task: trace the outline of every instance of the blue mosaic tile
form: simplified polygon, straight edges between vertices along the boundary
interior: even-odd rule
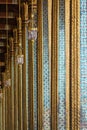
[[[27,69],[26,76],[26,91],[27,89],[26,94],[26,99],[27,111],[27,117],[28,117],[28,98],[29,100],[28,96],[28,92],[29,88],[28,90],[28,84],[29,80],[27,79],[29,79],[28,74],[29,76],[28,65],[29,67],[28,58],[29,60],[28,53],[28,29],[26,29],[27,38],[26,41],[26,71]],[[26,26],[26,28],[27,28],[27,27]],[[28,119],[28,118],[27,118],[27,119]]]
[[[81,104],[80,102],[80,111],[81,109],[80,118],[80,130],[86,130],[87,128],[87,0],[80,0],[80,91],[81,89],[80,95],[81,93],[80,98],[81,96],[80,100]]]
[[[65,77],[66,79],[65,75],[66,71],[65,70],[66,66],[65,68],[65,0],[59,0],[59,29],[57,30],[59,30],[58,34],[59,34],[58,38],[59,36],[58,47],[58,96],[59,100],[58,109],[58,130],[65,130],[66,128],[66,110],[65,95],[66,91],[65,88],[66,90],[65,81],[66,80]]]
[[[51,98],[50,93],[51,95],[50,91],[49,74],[49,56],[48,51],[49,53],[48,49],[49,51],[48,44],[48,0],[43,0],[43,129],[46,130],[50,130],[51,128],[51,118],[50,120],[51,112],[51,101],[50,101],[51,99],[50,96]]]
[[[34,49],[34,130],[37,130],[37,41],[35,41],[33,51]]]

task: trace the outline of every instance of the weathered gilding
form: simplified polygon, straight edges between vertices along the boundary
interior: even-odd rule
[[[79,70],[80,64],[80,60],[79,56],[80,52],[80,44],[79,40],[80,36],[80,31],[79,27],[81,26],[79,26],[80,20],[79,22],[80,18],[80,8],[79,4],[80,4],[78,0],[72,0],[71,7],[71,13],[72,11],[71,16],[71,49],[70,47],[71,51],[71,107],[72,105],[71,110],[72,115],[71,118],[71,126],[72,130],[79,130],[80,128],[79,124],[80,122],[80,105],[79,107],[80,100],[79,102],[80,98],[79,96],[80,88],[80,68]]]
[[[11,120],[10,118],[11,125],[12,126],[10,126],[12,130],[14,130],[14,46],[13,39],[12,36],[9,40],[10,46],[11,60],[11,69],[10,67],[11,71],[10,69],[11,75],[11,85],[10,98],[11,98],[10,102],[10,106],[11,118],[10,116]]]
[[[23,88],[22,79],[22,64],[18,64],[18,130],[23,130],[23,115],[22,102],[22,88],[23,90],[22,86]],[[18,31],[18,55],[22,55],[22,21],[20,16],[17,20],[17,25],[18,29],[17,33]]]
[[[15,85],[14,90],[14,98],[15,96],[14,101],[14,112],[15,114],[14,119],[14,129],[17,130],[18,130],[18,65],[16,60],[18,53],[18,44],[17,39],[18,41],[17,36],[17,29],[14,29],[13,31],[14,45],[14,87]]]
[[[66,46],[65,44],[66,48],[65,46],[66,50],[66,130],[70,130],[70,0],[66,0],[68,1],[65,1],[65,40]]]
[[[52,31],[51,29],[52,33],[52,37],[51,50],[51,98],[52,102],[51,100],[52,105],[51,110],[52,108],[51,112],[52,116],[52,130],[57,130],[57,106],[58,102],[57,98],[57,94],[58,80],[57,82],[58,78],[58,72],[57,74],[58,70],[58,62],[57,64],[58,60],[58,53],[57,55],[58,49],[57,47],[58,43],[58,30],[57,32],[58,24],[58,18],[57,20],[58,12],[58,1],[56,0],[52,0]]]
[[[23,51],[24,57],[23,72],[23,77],[22,81],[23,87],[23,130],[28,130],[28,114],[27,110],[28,112],[27,107],[27,102],[28,104],[27,97],[27,90],[28,92],[27,88],[29,88],[29,86],[27,82],[28,77],[27,76],[27,70],[28,72],[27,68],[27,64],[28,60],[27,62],[28,57],[27,59],[28,55],[27,52],[28,54],[27,50],[28,38],[28,33],[27,35],[28,29],[28,4],[27,3],[23,3],[22,10],[22,14],[23,12],[22,17],[22,26],[23,24],[22,28],[22,32],[23,36],[22,34],[23,44]]]
[[[38,84],[38,130],[42,130],[42,125],[43,127],[42,120],[42,89],[43,85],[42,72],[42,51],[43,45],[42,47],[43,39],[42,27],[43,23],[42,25],[43,21],[42,14],[42,10],[43,0],[38,0],[37,3],[37,9],[38,23],[38,38],[37,53],[37,61],[38,63],[37,64],[38,68],[37,66],[38,71],[37,69],[38,76],[38,80],[37,78],[38,82],[37,80]]]

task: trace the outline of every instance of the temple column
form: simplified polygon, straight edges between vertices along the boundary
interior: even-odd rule
[[[28,89],[29,85],[28,80],[28,4],[27,3],[23,3],[22,10],[23,10],[22,13],[23,13],[22,16],[22,23],[23,27],[22,25],[23,37],[22,35],[23,41],[23,53],[24,57],[23,72],[23,77],[22,82],[23,80],[22,84],[23,82],[23,89],[22,87],[23,93],[23,130],[28,130]]]
[[[10,110],[11,114],[11,115],[10,119],[11,117],[10,124],[11,122],[10,129],[13,130],[14,130],[14,45],[12,36],[9,40],[10,46],[11,60],[11,68],[10,66],[11,71],[10,69],[11,75],[11,88],[10,95],[11,101],[10,99],[11,103],[10,101],[11,108],[10,106],[11,112]]]
[[[18,48],[18,43],[17,39],[18,41],[17,36],[17,29],[14,29],[13,31],[14,45],[14,87],[15,85],[14,90],[14,98],[15,96],[14,101],[14,114],[15,112],[14,121],[14,129],[17,130],[18,130],[18,66],[17,62]]]
[[[19,120],[18,125],[18,130],[23,130],[23,116],[22,101],[22,91],[23,87],[22,82],[22,66],[23,62],[22,64],[23,59],[22,54],[22,21],[20,16],[17,20],[18,35],[18,54],[17,58],[18,66],[18,122]]]
[[[42,12],[43,4],[43,0],[37,0],[37,9],[38,7],[37,13],[38,19],[37,17],[38,21],[38,37],[37,52],[37,63],[38,61],[37,66],[37,71],[38,75],[36,76],[38,76],[37,81],[38,79],[37,83],[38,91],[38,130],[42,130],[43,125],[42,118],[42,111],[43,113],[42,102],[43,102],[42,99],[43,101],[42,96],[43,81],[43,67],[42,69],[43,65],[43,61],[42,63],[43,59],[43,55],[42,51],[43,45],[43,26],[42,28],[43,24],[43,21],[42,14],[43,16]]]

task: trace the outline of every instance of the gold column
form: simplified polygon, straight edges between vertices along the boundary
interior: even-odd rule
[[[34,129],[34,101],[33,97],[34,91],[34,71],[33,73],[34,69],[33,67],[34,65],[34,59],[33,54],[34,40],[33,39],[29,39],[28,43],[30,44],[28,46],[29,50],[28,48],[29,52],[29,129],[33,129],[32,130]],[[29,2],[29,7],[30,5],[29,10],[29,19],[31,20],[29,24],[29,30],[28,31],[32,32],[33,22],[32,20],[34,16],[33,17],[32,7],[33,9],[32,5],[32,1],[30,4]]]
[[[72,107],[71,111],[72,113],[72,130],[79,130],[80,128],[80,28],[79,30],[80,26],[80,4],[79,0],[72,0],[71,7],[72,12],[71,15],[71,88],[72,86],[71,91],[71,97],[72,105],[71,103]]]
[[[10,104],[11,108],[10,106],[11,111],[10,109],[11,115],[10,120],[11,118],[10,122],[11,126],[10,124],[10,129],[13,130],[14,130],[14,45],[12,36],[9,40],[10,46],[11,60],[11,69],[10,67],[11,71],[10,69],[11,75],[11,83],[10,96],[11,99],[10,102],[11,100]]]
[[[2,116],[3,114],[2,119],[2,130],[5,130],[5,88],[4,84],[6,79],[5,78],[5,73],[2,73],[2,91],[3,95],[2,102]]]
[[[52,108],[51,112],[52,110],[51,115],[52,113],[52,130],[57,130],[57,107],[58,103],[57,98],[57,94],[58,92],[57,93],[58,82],[57,84],[58,76],[58,72],[57,74],[58,66],[57,68],[58,64],[57,65],[58,59],[57,55],[58,49],[57,50],[58,41],[58,35],[57,31],[58,25],[58,18],[57,20],[58,12],[58,1],[56,0],[52,0],[52,19],[53,17],[52,22],[52,36],[51,51],[51,98],[52,102],[51,100],[52,105],[51,110]]]
[[[37,37],[34,36],[37,31],[37,28],[35,16],[37,15],[37,9],[36,4],[37,6],[37,1],[32,0],[30,1],[29,2],[29,26],[28,30],[29,36],[29,84],[30,82],[29,87],[29,118],[30,116],[29,123],[29,129],[34,129],[34,48],[35,38]]]
[[[6,77],[7,77],[6,80],[7,80],[7,83],[8,84],[6,89],[7,89],[7,130],[9,130],[10,129],[10,89],[11,89],[11,77],[10,77],[10,53],[8,53],[8,65],[7,65],[7,73],[6,73]],[[9,49],[9,48],[8,48]],[[10,50],[9,51],[10,51]]]
[[[23,130],[27,130],[28,128],[28,112],[27,105],[28,101],[27,97],[27,93],[28,89],[27,91],[28,86],[27,79],[28,78],[27,75],[27,70],[28,72],[27,67],[27,58],[28,56],[27,51],[28,37],[28,33],[27,35],[28,31],[28,4],[27,3],[23,3],[23,8],[22,6],[23,10],[22,18],[23,24],[22,23],[23,27],[22,26],[23,33],[23,37],[22,35],[23,41],[23,51],[24,57],[23,72],[23,90],[22,88],[23,92]]]
[[[10,128],[10,113],[9,115],[10,111],[10,86],[9,86],[5,89],[7,89],[7,130],[11,129]]]
[[[38,82],[37,80],[38,84],[37,82],[38,86],[38,130],[42,130],[42,125],[43,127],[42,120],[42,89],[43,85],[42,72],[42,52],[43,44],[42,46],[43,40],[43,32],[42,28],[43,24],[41,23],[43,23],[42,14],[42,9],[43,1],[41,0],[37,0],[37,9],[38,23],[38,38],[37,53],[37,63],[38,61],[37,66],[38,80],[37,78]]]
[[[5,87],[5,129],[7,129],[8,122],[7,117],[7,84],[6,86],[7,76],[8,65],[7,56],[7,52],[5,55],[5,62],[6,64],[5,68],[6,66],[5,71],[5,85],[4,83]]]
[[[18,130],[23,130],[23,114],[22,111],[23,113],[22,108],[22,85],[23,87],[22,82],[22,64],[18,64]],[[22,54],[22,23],[21,18],[20,16],[17,20],[18,36],[18,55],[21,56]]]
[[[78,66],[76,66],[77,70],[76,74],[77,72],[77,81],[76,79],[77,83],[76,81],[77,87],[77,89],[76,89],[78,97],[77,95],[77,126],[78,124],[77,129],[79,130],[80,128],[80,4],[79,0],[76,0],[76,5],[77,9],[76,13],[77,11],[77,18],[76,23],[77,27],[76,25],[77,29],[76,27],[77,33],[77,39],[76,44],[77,42],[76,47],[77,51],[76,49],[77,57],[77,61],[76,59],[77,63],[76,65]]]
[[[66,44],[66,130],[70,130],[70,115],[71,117],[70,112],[70,0],[66,0],[68,1],[65,1],[65,36],[66,42],[65,40]]]
[[[14,87],[15,85],[14,90],[14,98],[15,96],[14,101],[14,114],[15,112],[14,121],[14,129],[17,130],[18,130],[18,66],[17,62],[18,48],[17,35],[17,29],[14,29],[13,31],[14,45],[15,48],[14,53]]]
[[[31,40],[29,42],[29,119],[30,117],[29,122],[29,128],[33,130],[34,128],[34,113],[33,112],[34,108],[34,104],[32,103],[34,103],[33,96],[33,86],[34,88],[33,83],[34,78],[33,75],[34,77],[33,70],[33,46],[34,42],[35,41]]]

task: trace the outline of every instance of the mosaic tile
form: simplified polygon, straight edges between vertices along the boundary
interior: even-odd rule
[[[59,34],[58,38],[59,36],[58,47],[58,96],[59,100],[58,109],[58,130],[65,130],[66,128],[66,111],[65,96],[65,79],[66,81],[65,77],[66,79],[65,75],[66,71],[65,70],[65,0],[60,0],[59,3],[59,30],[58,28],[59,32],[58,34]]]
[[[51,100],[50,95],[50,90],[49,75],[49,59],[48,48],[49,50],[48,45],[48,0],[43,0],[43,129],[46,130],[50,130],[51,128],[50,129],[51,123],[50,125],[51,121],[50,118],[51,114],[50,116],[51,112],[51,103],[50,98]]]
[[[86,130],[87,128],[87,0],[80,0],[80,88],[81,92],[80,92],[81,94],[80,103],[81,101],[80,106],[80,111],[81,109],[80,118],[80,130]]]

